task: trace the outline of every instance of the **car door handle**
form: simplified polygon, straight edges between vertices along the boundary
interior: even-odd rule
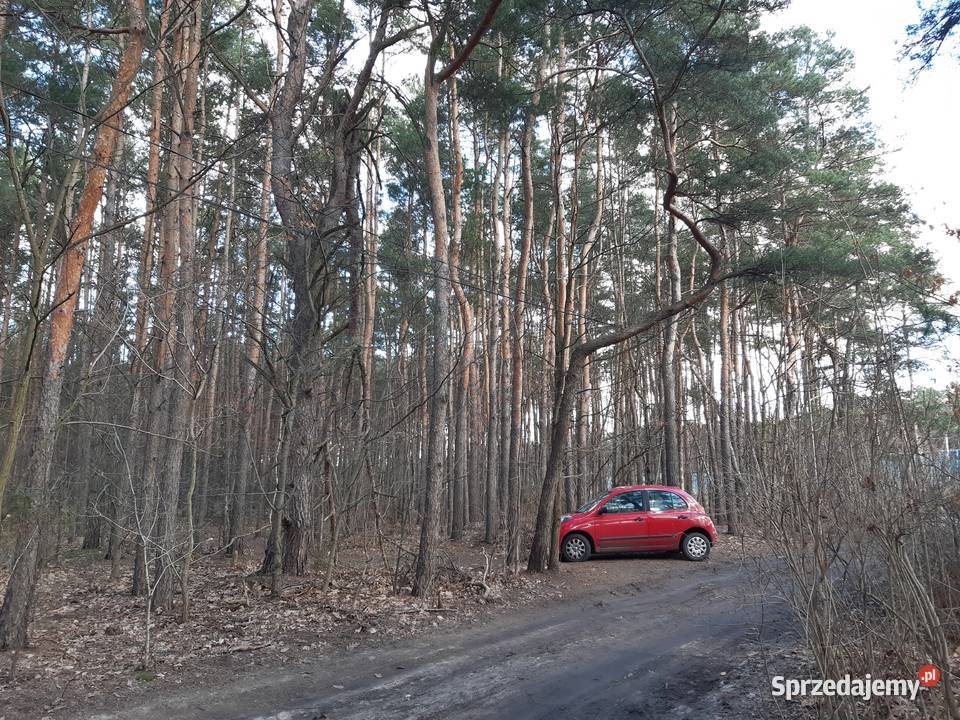
[[[678,519],[682,519],[684,520],[688,519],[689,516],[687,515],[680,515],[679,514]]]
[[[643,518],[635,518],[634,522],[644,522],[645,519]]]

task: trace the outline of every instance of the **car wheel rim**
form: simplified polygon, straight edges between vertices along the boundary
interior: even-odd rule
[[[704,556],[706,554],[708,547],[706,540],[702,536],[694,535],[689,538],[687,542],[688,551],[691,556],[699,558]]]
[[[569,539],[566,544],[567,554],[571,559],[581,559],[586,554],[586,547],[584,542],[578,538]]]

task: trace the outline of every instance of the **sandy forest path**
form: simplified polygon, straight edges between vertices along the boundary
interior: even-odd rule
[[[581,566],[614,566],[618,581],[643,570],[645,563],[669,563],[672,572],[583,592],[453,631],[439,631],[403,641],[315,658],[295,668],[234,675],[218,686],[158,693],[139,705],[79,711],[75,717],[134,720],[163,717],[190,720],[328,720],[404,718],[723,718],[780,717],[784,707],[774,708],[766,668],[769,649],[774,648],[774,665],[784,665],[783,646],[794,643],[792,622],[785,606],[759,590],[757,566],[726,559],[698,564],[669,559],[610,558]],[[588,572],[577,566],[569,574]]]

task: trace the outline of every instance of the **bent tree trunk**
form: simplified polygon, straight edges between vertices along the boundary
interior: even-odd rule
[[[527,569],[534,572],[546,572],[556,551],[553,544],[556,528],[554,508],[561,458],[569,428],[574,399],[577,393],[584,363],[594,352],[626,341],[652,329],[683,311],[694,308],[701,304],[724,279],[722,272],[723,256],[692,219],[674,204],[679,180],[671,125],[668,120],[666,103],[661,93],[654,73],[631,32],[631,41],[651,81],[655,109],[665,151],[667,184],[664,193],[662,204],[666,212],[685,226],[699,246],[705,250],[710,259],[709,273],[703,284],[688,296],[671,303],[637,324],[612,331],[577,345],[573,350],[569,367],[558,381],[555,392],[554,411],[549,450],[537,513],[535,531]]]

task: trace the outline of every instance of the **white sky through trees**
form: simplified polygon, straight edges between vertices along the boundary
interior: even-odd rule
[[[919,239],[936,253],[947,282],[937,297],[947,297],[960,290],[960,240],[947,234],[945,227],[960,228],[960,210],[954,207],[960,186],[960,139],[956,129],[960,116],[960,59],[957,38],[947,42],[931,67],[915,75],[916,66],[899,56],[907,35],[907,26],[918,21],[922,12],[914,0],[795,0],[784,10],[767,16],[762,29],[772,32],[805,24],[818,33],[832,35],[834,44],[853,52],[853,65],[849,80],[855,87],[866,88],[870,102],[869,117],[886,152],[887,179],[905,189],[912,208],[922,222]],[[960,338],[948,337],[945,342],[910,351],[929,366],[914,376],[915,383],[942,389],[955,379],[960,368]],[[382,68],[388,80],[403,92],[404,81],[419,82],[423,75],[424,54],[405,43],[386,53]],[[361,41],[352,53],[359,59],[366,55],[366,43]],[[265,38],[271,44],[273,39],[268,32]]]
[[[960,211],[955,207],[960,183],[960,140],[956,131],[960,114],[960,58],[956,56],[957,41],[945,46],[933,65],[912,79],[914,66],[899,57],[908,25],[919,21],[920,11],[914,0],[794,0],[787,9],[770,17],[765,28],[772,31],[803,24],[820,33],[833,33],[835,44],[853,51],[852,84],[867,89],[871,105],[869,118],[888,152],[884,160],[889,170],[889,179],[907,190],[912,207],[924,224],[919,238],[939,255],[941,271],[948,281],[942,292],[945,297],[960,289],[960,240],[949,236],[944,226],[960,227]],[[951,337],[945,346],[920,350],[916,355],[930,366],[915,377],[917,383],[943,389],[955,379],[960,356],[960,342]]]

